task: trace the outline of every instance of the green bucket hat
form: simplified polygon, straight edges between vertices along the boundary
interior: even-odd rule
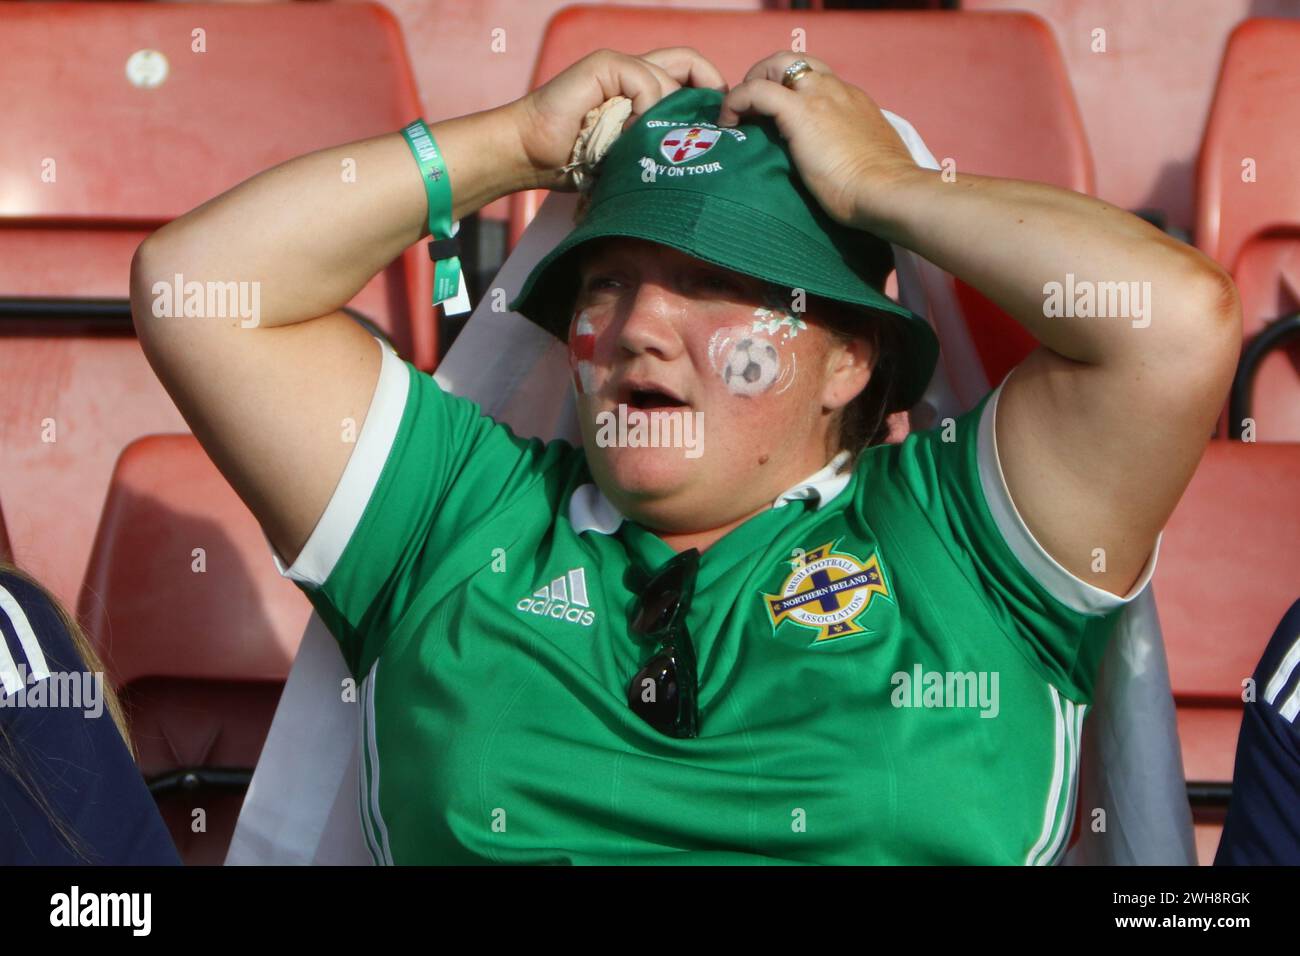
[[[785,142],[769,117],[724,128],[716,124],[724,93],[706,88],[683,87],[658,102],[615,140],[601,164],[584,219],[534,267],[510,308],[565,340],[578,281],[573,250],[592,239],[619,236],[654,241],[729,270],[876,313],[898,323],[904,338],[897,410],[915,406],[928,385],[938,359],[939,343],[928,323],[878,291],[893,265],[891,245],[876,236],[834,223],[803,184]]]

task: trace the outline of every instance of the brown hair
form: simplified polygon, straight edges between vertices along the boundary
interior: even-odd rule
[[[838,413],[838,448],[850,451],[855,458],[865,448],[884,443],[890,435],[889,415],[902,409],[899,384],[898,361],[904,347],[904,337],[898,323],[884,315],[837,301],[809,295],[805,314],[810,320],[824,327],[841,342],[846,343],[856,338],[863,338],[871,348],[871,376],[867,386]]]
[[[5,733],[4,726],[0,722],[0,772],[9,775],[48,817],[53,828],[75,855],[89,862],[84,843],[59,815],[22,767],[21,759],[13,742]],[[43,585],[27,573],[4,561],[0,561],[0,575],[7,574],[25,581],[41,592],[48,601],[71,638],[74,648],[88,672],[103,674],[105,667],[78,621]],[[110,682],[105,680],[103,684],[104,703],[129,752],[135,758],[125,714],[120,701]]]

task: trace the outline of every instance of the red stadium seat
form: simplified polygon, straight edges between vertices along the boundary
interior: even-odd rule
[[[688,42],[711,60],[734,86],[759,58],[789,47],[802,30],[808,51],[828,62],[843,78],[867,91],[879,105],[911,120],[939,160],[954,159],[956,171],[1037,180],[1085,192],[1092,191],[1091,159],[1059,52],[1046,24],[1032,15],[1012,13],[780,11],[750,13],[583,6],[560,11],[548,25],[532,82],[537,87],[591,50],[609,46],[632,52]],[[1024,330],[974,290],[958,285],[975,345],[990,380],[997,381],[1034,346]],[[542,202],[545,192],[516,194],[509,239],[513,246]]]
[[[395,130],[421,112],[399,32],[391,16],[373,5],[297,4],[254,6],[204,4],[0,3],[0,98],[7,104],[0,150],[0,442],[5,452],[0,481],[17,558],[66,602],[75,599],[112,463],[126,443],[142,434],[186,428],[145,362],[124,311],[114,323],[88,323],[71,316],[35,318],[14,297],[91,297],[126,300],[132,251],[151,230],[259,171],[307,151]],[[403,354],[431,369],[437,353],[432,313],[430,264],[422,248],[414,247],[362,291],[351,304],[386,331]],[[195,53],[192,32],[202,27],[206,51]]]
[[[0,508],[0,562],[8,563],[12,563],[12,553],[4,520],[3,510]]]
[[[1244,22],[1231,36],[1224,58],[1198,169],[1197,245],[1231,271],[1241,292],[1246,347],[1275,321],[1300,313],[1300,184],[1293,173],[1300,144],[1300,21],[1263,19]],[[1287,345],[1272,352],[1261,362],[1252,392],[1256,441],[1300,441],[1300,336],[1292,334]]]
[[[1096,163],[1097,196],[1126,209],[1155,209],[1165,214],[1169,225],[1189,232],[1193,223],[1195,159],[1209,111],[1217,69],[1227,37],[1235,25],[1247,17],[1296,15],[1295,5],[1289,0],[1178,0],[1177,4],[1116,0],[960,0],[962,9],[983,11],[1012,9],[1033,12],[1048,21],[1061,47]],[[1095,49],[1097,29],[1105,29],[1105,52]]]
[[[125,702],[139,763],[186,863],[222,863],[250,774],[254,768],[311,609],[302,592],[276,572],[261,529],[191,435],[164,435],[141,438],[127,447],[115,467],[78,611]],[[206,832],[194,832],[194,809],[206,813]]]
[[[1300,444],[1212,441],[1186,492],[1165,528],[1154,586],[1170,666],[1186,779],[1220,791],[1232,779],[1236,743],[1241,721],[1243,681],[1250,677],[1279,620],[1300,593],[1300,510],[1293,499],[1300,482]],[[1197,836],[1203,863],[1211,862],[1222,813],[1208,806],[1197,812]]]

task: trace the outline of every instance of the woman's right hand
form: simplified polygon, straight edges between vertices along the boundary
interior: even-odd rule
[[[708,87],[725,92],[729,90],[719,70],[696,50],[687,46],[657,49],[639,56],[604,49],[590,53],[537,89],[511,103],[523,148],[541,187],[561,191],[573,191],[563,168],[568,163],[588,112],[615,96],[626,96],[632,101],[632,113],[623,129],[628,128],[660,100],[683,86]]]

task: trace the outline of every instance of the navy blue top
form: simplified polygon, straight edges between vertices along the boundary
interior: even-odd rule
[[[1300,657],[1300,600],[1293,604],[1275,632],[1255,672],[1255,701],[1246,703],[1237,749],[1231,800],[1215,861],[1216,865],[1300,864]]]
[[[38,588],[11,573],[0,571],[0,866],[20,864],[180,864],[178,853],[140,773],[55,608]],[[33,799],[23,782],[43,796],[45,804],[80,841],[84,856],[74,852],[52,823],[47,809]]]

